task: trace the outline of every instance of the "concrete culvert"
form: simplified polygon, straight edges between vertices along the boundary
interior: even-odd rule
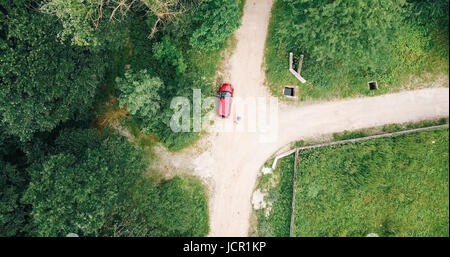
[[[285,87],[284,90],[284,95],[294,97],[295,95],[295,93],[294,88],[290,87]]]
[[[377,81],[370,81],[372,82],[368,82],[369,90],[378,90],[378,86]]]

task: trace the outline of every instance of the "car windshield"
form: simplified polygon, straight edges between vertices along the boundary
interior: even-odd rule
[[[231,92],[226,91],[222,91],[221,93],[220,91],[220,98],[232,97],[231,96]]]

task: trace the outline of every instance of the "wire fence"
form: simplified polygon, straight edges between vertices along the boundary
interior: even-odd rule
[[[445,125],[440,125],[421,128],[407,130],[401,131],[370,136],[364,137],[345,140],[336,141],[332,142],[318,144],[306,146],[298,147],[286,152],[276,156],[272,165],[272,169],[275,169],[278,161],[280,159],[295,153],[295,157],[293,183],[292,198],[291,209],[292,207],[291,214],[290,233],[290,237],[294,237],[293,233],[295,218],[295,200],[296,194],[297,174],[297,170],[299,155],[300,150],[319,148],[322,147],[327,147],[335,145],[340,145],[380,138],[393,137],[401,135],[420,132],[439,129],[448,128],[450,124],[443,124]]]

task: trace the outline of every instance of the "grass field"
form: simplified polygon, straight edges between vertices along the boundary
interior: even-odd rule
[[[295,210],[294,236],[365,236],[370,233],[375,233],[381,236],[449,236],[449,129],[442,129],[411,134],[390,138],[376,139],[363,142],[301,151],[299,155]],[[258,236],[289,236],[289,229],[292,193],[293,154],[281,160],[273,174],[260,176],[258,188],[267,194],[264,200],[272,205],[271,209],[256,210]]]
[[[427,12],[412,11],[408,8],[420,6],[440,10],[448,9],[448,1],[428,1],[426,5],[416,4],[402,8],[393,3],[377,8],[370,8],[370,1],[314,1],[276,0],[273,6],[266,45],[265,60],[267,84],[273,96],[281,97],[285,85],[295,85],[299,86],[298,101],[304,101],[318,99],[333,99],[360,96],[364,95],[369,96],[393,92],[406,88],[415,88],[426,87],[442,75],[448,75],[448,13],[444,11],[417,17],[414,15]],[[305,55],[301,74],[308,82],[304,84],[300,83],[288,70],[289,51],[294,53],[294,70],[298,63],[300,53]],[[368,89],[368,81],[376,80],[379,85],[379,90],[372,91]],[[373,24],[357,24],[367,19],[371,20]],[[375,17],[366,18],[369,12]],[[388,23],[382,18],[391,19]],[[363,2],[360,7],[357,2]]]
[[[300,155],[297,187],[294,232],[294,236],[364,236],[370,233],[376,233],[381,236],[449,236],[449,147],[448,128],[443,130],[424,132],[396,137],[372,140],[360,143],[302,151]]]

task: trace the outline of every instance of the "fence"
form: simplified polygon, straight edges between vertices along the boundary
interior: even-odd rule
[[[444,128],[448,128],[449,124],[420,128],[407,130],[396,132],[382,134],[364,137],[352,139],[336,141],[332,142],[324,143],[313,145],[308,146],[298,147],[286,152],[276,156],[272,165],[272,169],[275,169],[278,161],[280,159],[295,153],[294,173],[293,180],[293,187],[292,194],[293,194],[291,206],[292,209],[291,214],[290,233],[290,237],[293,237],[293,230],[295,218],[294,212],[295,210],[295,197],[296,193],[297,173],[297,166],[299,155],[299,153],[301,150],[317,148],[351,143],[363,141],[380,138],[391,137],[407,134],[438,129]]]

